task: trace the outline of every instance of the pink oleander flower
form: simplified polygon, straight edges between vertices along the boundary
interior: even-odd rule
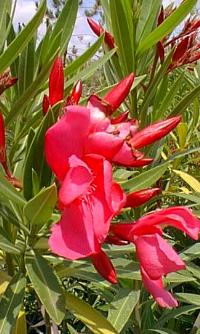
[[[120,212],[126,200],[125,194],[122,190],[119,185],[112,180],[112,167],[110,163],[101,156],[93,155],[85,155],[83,160],[79,159],[76,155],[71,155],[68,160],[69,168],[61,184],[59,195],[59,200],[63,210],[60,221],[52,227],[52,233],[49,240],[49,245],[52,251],[57,254],[66,258],[73,260],[87,257],[91,257],[93,263],[101,275],[113,283],[116,283],[116,277],[114,269],[110,261],[101,249],[101,245],[106,238],[109,230],[111,221],[114,216]]]
[[[88,108],[77,106],[68,106],[64,115],[60,118],[58,122],[48,129],[45,138],[45,152],[47,161],[59,181],[63,181],[65,175],[69,168],[68,159],[73,154],[80,158],[81,158],[86,154],[99,154],[103,156],[107,159],[112,160],[113,156],[118,152],[123,143],[123,139],[99,129],[99,131],[93,131],[94,120],[91,116],[91,112]]]
[[[193,216],[192,212],[188,209],[184,207],[172,207],[165,209],[159,210],[143,217],[134,223],[126,224],[116,224],[112,225],[110,231],[116,237],[123,240],[134,243],[136,247],[136,251],[140,264],[140,268],[143,282],[145,287],[149,291],[160,306],[165,307],[175,307],[179,304],[170,293],[164,289],[162,279],[162,277],[171,272],[175,272],[185,268],[185,264],[182,260],[169,244],[162,238],[162,228],[166,226],[172,226],[182,231],[197,241],[200,228],[200,220]]]

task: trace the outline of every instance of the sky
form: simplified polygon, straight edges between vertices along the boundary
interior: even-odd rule
[[[96,38],[88,26],[84,12],[85,12],[85,9],[90,9],[94,3],[94,0],[83,0],[83,4],[79,8],[77,17],[74,30],[69,46],[69,55],[74,44],[78,50],[78,53],[81,54],[87,47],[88,43],[93,43]],[[22,23],[26,24],[31,19],[34,14],[36,10],[35,1],[33,0],[17,0],[16,9],[14,17],[14,24],[17,28],[18,23]],[[42,24],[39,28],[38,35],[41,39],[45,32],[45,24]],[[167,6],[172,0],[163,0],[164,6]],[[175,0],[174,3],[179,4],[182,0]],[[198,0],[198,5],[200,8],[200,0]]]

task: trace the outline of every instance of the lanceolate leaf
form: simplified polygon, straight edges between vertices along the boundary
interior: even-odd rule
[[[54,272],[52,267],[50,267],[48,263],[40,254],[34,253],[32,257],[26,257],[26,267],[28,274],[33,286],[41,301],[44,305],[46,310],[52,319],[56,324],[60,324],[64,317],[65,313],[65,301],[64,296],[57,277]]]
[[[19,34],[7,48],[5,52],[0,56],[0,73],[7,69],[11,63],[15,60],[19,53],[21,52],[31,39],[35,32],[41,22],[46,10],[46,0],[42,0],[39,7],[37,12],[30,22],[27,25]]]
[[[138,57],[140,57],[143,53],[154,45],[164,37],[173,31],[173,30],[191,11],[197,2],[197,0],[185,0],[165,21],[154,30],[146,37],[142,40],[138,47],[137,52]]]
[[[127,289],[122,288],[121,287],[119,291],[110,305],[109,311],[108,314],[108,319],[116,329],[120,333],[129,319],[139,299],[139,291],[135,291]]]
[[[182,171],[177,170],[173,170],[175,174],[176,174],[182,178],[195,192],[200,193],[200,182],[195,178],[187,173],[186,173]]]
[[[123,182],[120,183],[123,188],[130,191],[134,191],[150,187],[151,186],[156,183],[157,180],[164,174],[167,169],[169,165],[169,162],[167,162],[162,164],[144,172],[137,176],[130,179],[130,180]]]
[[[13,277],[4,294],[0,302],[0,333],[10,334],[15,325],[23,300],[24,296],[26,281],[25,277],[21,274],[18,273]]]
[[[51,216],[52,213],[57,200],[57,192],[55,184],[53,184],[53,185],[47,188],[41,190],[41,192],[39,193],[25,205],[24,209],[24,213],[25,215],[33,225],[36,224],[43,224],[47,222]]]
[[[91,306],[82,300],[75,296],[67,292],[66,293],[66,306],[69,311],[78,319],[84,323],[94,334],[118,334],[118,333],[107,319],[103,317],[103,315],[97,311]]]
[[[23,206],[26,202],[25,200],[19,192],[15,189],[1,172],[0,173],[0,195],[1,195],[8,200],[12,200],[12,201],[20,206]]]

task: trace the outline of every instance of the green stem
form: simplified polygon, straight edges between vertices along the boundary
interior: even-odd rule
[[[46,311],[45,309],[45,323],[46,329],[45,334],[51,334],[51,325],[50,318],[47,312]]]

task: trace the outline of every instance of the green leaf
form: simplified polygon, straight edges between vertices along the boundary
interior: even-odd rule
[[[64,295],[57,277],[53,270],[53,268],[49,266],[48,262],[40,255],[35,252],[33,257],[26,257],[26,267],[30,280],[32,283],[35,290],[49,315],[56,324],[60,324],[64,318],[65,312],[65,302]]]
[[[110,322],[118,332],[121,332],[124,327],[129,319],[135,307],[139,300],[139,295],[140,295],[139,291],[134,291],[129,289],[121,288],[117,294],[111,304],[108,313],[108,319]]]
[[[59,16],[52,34],[51,38],[54,38],[59,32],[61,29],[62,33],[60,43],[60,53],[63,54],[65,50],[67,50],[68,43],[74,28],[74,26],[77,14],[78,6],[78,0],[67,0],[65,5],[60,15]]]
[[[195,99],[197,97],[200,95],[200,85],[199,85],[189,93],[178,103],[174,109],[169,115],[171,117],[175,116],[179,114],[183,114],[183,113],[187,108]]]
[[[161,66],[159,70],[156,74],[154,78],[150,84],[146,92],[144,97],[143,102],[140,109],[140,116],[141,122],[143,126],[146,124],[147,124],[147,111],[152,99],[154,98],[158,85],[162,83],[163,80],[165,80],[165,74],[171,61],[171,59],[172,53],[170,52]]]
[[[112,26],[113,31],[116,45],[118,46],[117,52],[124,76],[128,75],[129,73],[133,72],[134,68],[134,62],[133,64],[134,59],[133,54],[134,56],[133,47],[133,18],[129,18],[125,9],[129,5],[127,0],[120,0],[116,1],[110,1],[110,10]],[[132,12],[132,8],[129,8],[130,12]],[[123,5],[124,1],[126,4]]]
[[[37,173],[39,177],[40,183],[40,189],[44,186],[48,186],[51,178],[51,172],[45,160],[44,153],[44,137],[47,129],[53,124],[54,120],[54,116],[53,112],[50,108],[48,112],[44,117],[36,133],[31,142],[27,142],[28,147],[26,157],[24,164],[23,186],[24,195],[27,200],[31,199],[33,195],[33,191],[32,170],[34,169]],[[31,136],[32,139],[32,133]]]
[[[169,165],[169,162],[166,162],[162,164],[144,172],[139,175],[134,177],[129,180],[124,182],[120,182],[120,185],[125,189],[130,191],[134,191],[144,189],[149,187],[156,183],[156,181],[160,179],[167,169]]]
[[[10,334],[15,325],[18,315],[22,305],[26,283],[26,281],[25,277],[21,274],[17,273],[12,279],[9,284],[0,302],[0,333]]]
[[[46,223],[50,218],[54,208],[57,201],[57,189],[55,183],[51,186],[43,189],[33,198],[24,206],[24,213],[25,215],[33,225],[36,224],[36,225],[41,224],[39,225]]]
[[[182,178],[195,192],[200,193],[200,183],[197,179],[185,172],[178,170],[173,170],[173,172]]]
[[[103,317],[100,313],[84,301],[71,294],[67,292],[66,293],[66,306],[69,311],[78,319],[84,323],[93,333],[98,334],[118,334],[117,332],[107,319]]]
[[[200,306],[195,305],[195,306],[188,305],[186,306],[182,306],[176,309],[174,309],[163,314],[158,321],[156,327],[160,328],[162,326],[166,323],[166,321],[170,320],[174,318],[176,318],[182,315],[187,315],[196,310],[200,308]]]
[[[3,0],[5,1],[0,1],[0,51],[5,41],[7,28],[6,26],[7,14],[10,16],[11,7],[12,5],[12,1],[10,0]]]
[[[19,205],[19,206],[23,206],[26,202],[24,198],[22,196],[19,191],[16,190],[2,173],[0,171],[0,195],[4,197],[6,197],[6,199],[10,200]]]
[[[16,59],[20,52],[21,52],[31,39],[42,20],[46,10],[46,0],[42,0],[39,7],[37,12],[33,18],[19,34],[7,48],[4,53],[0,56],[0,73],[7,69],[14,60]]]
[[[176,293],[176,296],[179,300],[189,304],[192,304],[200,306],[200,298],[199,294],[185,293]]]
[[[198,0],[185,0],[185,1],[181,3],[173,13],[165,19],[161,25],[160,25],[154,30],[146,37],[142,40],[138,47],[137,52],[137,56],[140,57],[143,53],[154,45],[164,37],[172,32],[177,25],[182,22],[184,18],[188,15],[196,4]]]
[[[1,249],[6,252],[8,253],[15,254],[19,255],[20,254],[20,250],[16,245],[12,243],[10,239],[8,237],[5,231],[1,226],[0,229],[0,249]]]
[[[156,22],[156,20],[160,6],[161,6],[162,1],[160,0],[154,1],[156,0],[143,0],[141,6],[140,13],[137,26],[137,31],[136,36],[138,41],[145,38],[152,30]]]

